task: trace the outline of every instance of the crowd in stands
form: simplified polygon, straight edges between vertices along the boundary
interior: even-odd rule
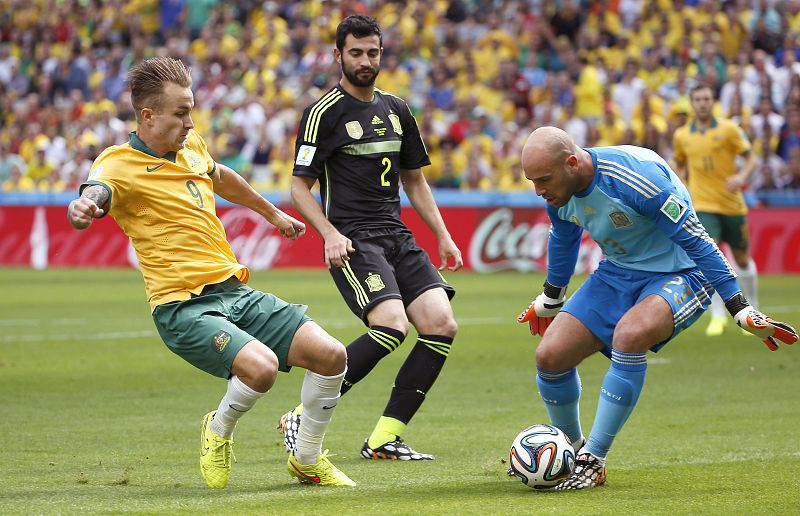
[[[103,0],[0,0],[0,183],[3,191],[74,191],[86,177],[92,161],[102,148],[127,141],[135,122],[125,83],[126,70],[136,61],[159,54],[181,58],[192,67],[195,98],[194,122],[217,160],[238,170],[260,191],[286,191],[290,183],[296,130],[302,110],[338,81],[341,72],[332,54],[336,24],[349,13],[374,15],[384,29],[384,56],[376,87],[406,98],[415,114],[432,159],[425,175],[435,188],[514,191],[533,188],[522,175],[519,159],[522,144],[533,127],[553,124],[566,130],[580,146],[634,144],[650,148],[670,158],[673,131],[691,118],[689,91],[699,82],[711,85],[718,96],[715,114],[734,119],[749,136],[760,163],[749,190],[800,189],[800,0],[493,0],[345,0],[337,1]]]

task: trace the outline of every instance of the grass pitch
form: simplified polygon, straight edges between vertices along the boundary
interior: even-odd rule
[[[226,384],[195,369],[167,350],[154,331],[139,273],[131,270],[0,270],[0,397],[3,409],[0,432],[4,439],[0,480],[0,514],[131,512],[163,513],[456,514],[666,514],[787,514],[800,512],[800,455],[797,444],[800,404],[797,399],[798,346],[773,353],[755,339],[730,329],[723,338],[704,338],[705,318],[651,358],[645,387],[638,406],[611,451],[607,486],[577,493],[536,492],[505,476],[508,447],[518,431],[533,423],[549,421],[534,384],[534,340],[514,318],[538,292],[544,279],[539,275],[449,273],[448,278],[459,292],[453,303],[461,328],[445,369],[404,437],[417,449],[436,454],[436,462],[390,463],[361,460],[357,452],[383,409],[396,372],[414,340],[414,335],[341,401],[324,444],[336,454],[332,461],[360,484],[354,489],[301,486],[286,473],[286,454],[274,426],[279,416],[298,401],[302,370],[280,376],[273,390],[241,421],[236,433],[236,462],[227,490],[208,490],[201,480],[198,463],[198,438],[201,416],[216,407]],[[325,271],[279,271],[254,274],[250,284],[291,301],[309,303],[311,315],[344,343],[363,332],[360,322],[345,307]],[[763,311],[800,328],[800,276],[761,278]],[[585,433],[591,428],[600,383],[609,363],[597,355],[580,366],[584,390],[581,409]]]

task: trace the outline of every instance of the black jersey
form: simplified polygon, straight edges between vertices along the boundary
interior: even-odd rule
[[[372,102],[363,102],[353,97],[337,85],[304,111],[299,127],[296,145],[293,175],[319,179],[323,210],[326,217],[343,235],[350,236],[360,231],[379,229],[407,230],[400,218],[399,172],[429,165],[430,161],[415,120],[405,100],[376,89]]]

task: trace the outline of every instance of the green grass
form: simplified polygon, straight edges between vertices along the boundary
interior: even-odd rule
[[[514,319],[541,287],[542,276],[515,274],[477,275],[463,272],[447,276],[458,290],[454,305],[461,328],[446,368],[404,437],[416,447],[437,456],[433,463],[386,463],[361,460],[357,452],[382,410],[396,372],[411,343],[411,339],[341,401],[326,439],[336,464],[360,484],[354,489],[328,489],[297,485],[285,470],[286,455],[274,423],[298,399],[302,370],[280,376],[273,390],[243,419],[236,432],[236,463],[227,490],[206,490],[198,472],[198,437],[201,415],[217,406],[225,383],[191,367],[166,349],[155,333],[138,272],[126,270],[54,270],[42,272],[0,268],[0,382],[2,453],[0,472],[0,513],[145,512],[149,513],[478,514],[548,513],[617,514],[783,514],[800,512],[797,379],[800,351],[797,346],[770,353],[761,343],[734,330],[715,340],[703,338],[704,319],[651,359],[646,385],[638,406],[610,453],[607,487],[576,493],[536,492],[505,476],[507,449],[519,429],[548,419],[534,386],[534,339]],[[345,343],[363,331],[358,320],[346,310],[325,271],[278,271],[254,274],[251,284],[289,300],[311,304],[310,314]],[[776,317],[800,327],[800,276],[762,278],[762,307]],[[584,389],[582,415],[586,432],[591,427],[599,384],[609,363],[598,355],[580,366]]]

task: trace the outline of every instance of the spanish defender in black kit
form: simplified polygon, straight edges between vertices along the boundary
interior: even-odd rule
[[[335,283],[350,309],[368,325],[368,331],[347,346],[348,369],[340,393],[344,394],[405,340],[411,321],[419,336],[396,377],[387,406],[360,453],[366,459],[432,460],[434,456],[413,451],[400,437],[437,378],[450,351],[458,327],[450,303],[455,291],[438,272],[446,267],[454,272],[463,265],[461,253],[449,235],[420,167],[431,164],[415,120],[403,99],[374,88],[382,53],[381,29],[373,18],[355,14],[344,19],[337,28],[335,58],[343,69],[340,83],[305,110],[298,131],[292,187],[293,205],[324,239],[324,255]],[[416,211],[437,237],[441,265],[438,271],[400,218],[400,182]],[[293,448],[302,411],[302,405],[282,417],[280,425],[287,448]],[[316,180],[320,182],[322,207],[310,192]]]

